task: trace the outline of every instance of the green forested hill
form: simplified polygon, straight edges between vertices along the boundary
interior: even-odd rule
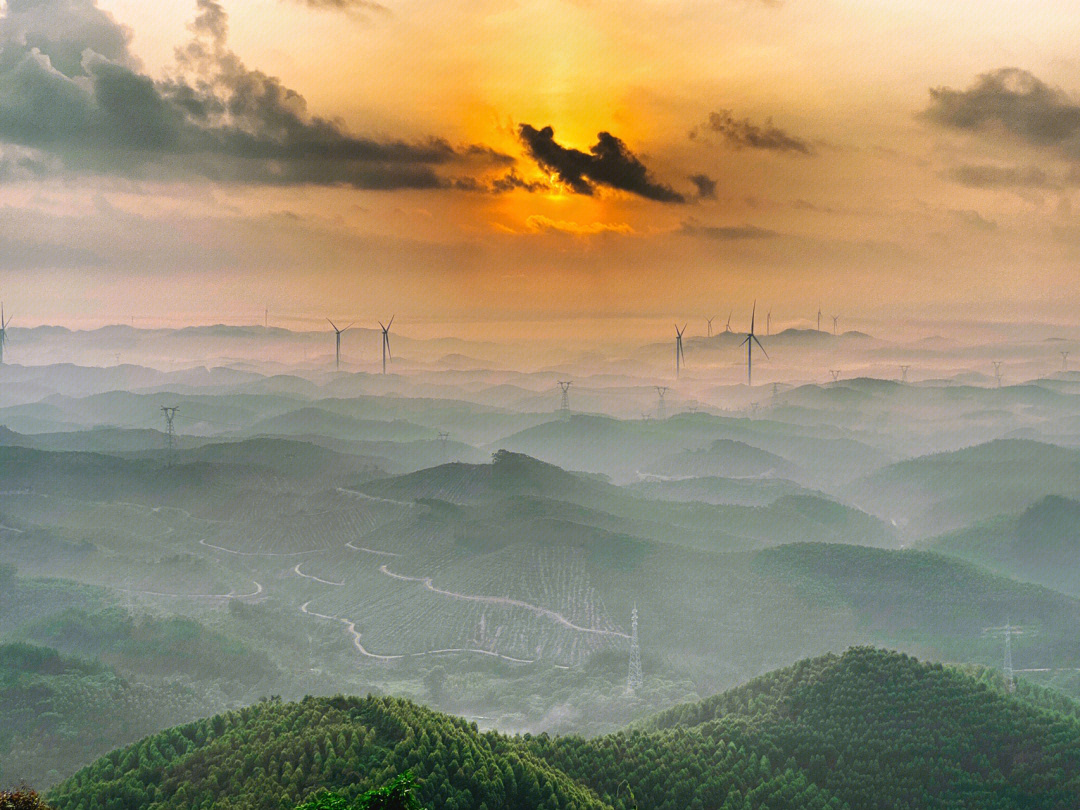
[[[402,700],[370,697],[308,699],[291,705],[269,700],[248,708],[163,732],[128,748],[111,753],[53,790],[49,799],[57,810],[133,808],[274,808],[290,807],[319,788],[335,788],[349,796],[383,784],[399,772],[410,769],[421,779],[421,798],[428,808],[578,808],[585,810],[604,807],[590,791],[524,750],[496,735],[480,735],[473,725]]]
[[[208,705],[191,690],[177,685],[152,686],[132,683],[103,664],[61,655],[52,649],[22,644],[0,645],[0,785],[27,784],[46,785],[68,775],[89,755],[98,755],[166,726],[206,713]]]
[[[1041,699],[1038,689],[1013,697],[955,669],[917,661],[907,656],[869,648],[855,648],[840,656],[827,656],[758,678],[744,686],[705,701],[668,710],[644,725],[651,731],[698,729],[702,733],[742,738],[773,762],[783,762],[806,773],[811,780],[858,808],[976,807],[981,808],[1071,808],[1080,805],[1080,723],[1074,715],[1052,709],[1054,698]]]
[[[1039,583],[1074,596],[1080,596],[1080,567],[1075,564],[1080,546],[1080,501],[1051,495],[1032,505],[1020,515],[997,517],[927,542],[926,546],[935,551],[967,560],[1018,579]]]
[[[998,681],[868,647],[847,652],[802,662],[700,703],[677,707],[626,731],[598,738],[509,736],[477,732],[475,725],[394,698],[309,698],[297,704],[270,702],[168,731],[111,754],[54,789],[50,798],[59,810],[196,807],[287,808],[324,787],[350,798],[409,769],[419,777],[421,801],[429,808],[650,808],[654,810],[804,810],[808,808],[952,808],[1066,810],[1080,805],[1080,723],[1071,704],[1026,686],[1010,696]]]

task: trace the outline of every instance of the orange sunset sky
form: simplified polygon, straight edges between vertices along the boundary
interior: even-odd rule
[[[639,322],[693,318],[767,301],[779,324],[806,325],[819,305],[866,319],[942,317],[961,308],[969,318],[1074,320],[1080,259],[1080,12],[1069,2],[875,0],[384,0],[6,0],[0,30],[0,294],[24,324],[58,324],[261,322],[265,305],[281,325],[313,325],[321,316],[371,319],[397,312],[401,324],[558,323],[562,318]]]

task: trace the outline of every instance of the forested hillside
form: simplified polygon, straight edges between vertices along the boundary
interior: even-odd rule
[[[1066,810],[1080,804],[1080,723],[1073,703],[1025,684],[1015,695],[982,673],[923,663],[905,655],[869,648],[854,648],[846,653],[807,660],[700,703],[676,707],[623,732],[595,738],[504,735],[478,732],[476,725],[393,698],[308,698],[294,705],[272,701],[167,731],[105,757],[53,790],[50,799],[61,810],[160,807],[281,808],[327,788],[348,799],[410,770],[418,777],[420,799],[429,808],[618,808],[755,810],[960,808]]]

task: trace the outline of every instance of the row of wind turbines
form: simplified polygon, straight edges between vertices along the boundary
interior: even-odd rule
[[[387,374],[387,362],[392,360],[392,355],[390,345],[389,332],[396,315],[393,315],[386,324],[378,322],[381,329],[382,373]],[[340,371],[341,349],[341,335],[354,326],[354,322],[343,328],[338,328],[332,320],[327,318],[335,334],[335,369]]]
[[[747,375],[748,386],[752,385],[753,350],[756,345],[768,360],[769,355],[761,343],[759,338],[755,332],[756,314],[756,300],[752,309],[751,323],[749,330],[739,347],[746,346],[747,350]],[[683,340],[687,327],[685,323],[681,328],[675,324],[676,338],[675,356],[676,364],[676,379],[680,376],[682,367],[685,363]],[[767,335],[771,334],[771,310],[766,314],[767,326]],[[731,315],[729,315],[725,329],[725,333],[732,334],[731,323]],[[712,323],[715,318],[707,318],[708,330],[708,336],[712,337]],[[834,334],[838,325],[839,316],[834,316]],[[818,323],[820,327],[821,312],[819,308],[818,315]]]
[[[723,334],[732,334],[731,321],[734,310],[732,309],[729,313]],[[716,317],[705,318],[707,325],[707,337],[713,337],[712,325]],[[766,336],[771,336],[771,309],[766,314]],[[835,336],[838,332],[839,315],[833,315],[833,333]],[[821,323],[823,314],[820,307],[817,313],[817,331],[821,331]]]

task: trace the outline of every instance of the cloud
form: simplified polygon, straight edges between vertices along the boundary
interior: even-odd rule
[[[189,27],[193,39],[177,50],[177,72],[168,80],[156,81],[141,73],[127,50],[128,32],[95,6],[95,0],[12,0],[0,28],[0,140],[56,157],[68,171],[168,178],[207,178],[215,181],[281,185],[311,184],[346,185],[369,189],[452,187],[441,170],[448,166],[482,163],[504,165],[511,159],[480,146],[458,148],[439,138],[416,141],[370,139],[352,134],[337,122],[309,114],[304,97],[264,72],[248,68],[227,46],[227,14],[216,0],[197,0],[198,14]]]
[[[736,119],[730,110],[709,113],[707,122],[703,126],[706,132],[718,134],[731,146],[737,149],[748,148],[781,152],[793,152],[810,156],[814,151],[810,143],[794,136],[775,126],[769,117],[763,126],[756,125],[748,119]],[[690,132],[691,139],[698,138],[698,129]]]
[[[621,190],[661,202],[685,202],[685,197],[668,186],[653,181],[644,165],[626,146],[621,140],[607,132],[599,132],[597,141],[588,153],[562,146],[555,142],[553,128],[548,126],[538,130],[528,124],[519,126],[519,135],[529,154],[540,166],[554,173],[577,194],[592,195],[597,185]]]
[[[389,13],[385,6],[371,0],[290,0],[292,2],[315,9],[358,13],[378,13],[382,14]]]
[[[739,226],[706,226],[689,219],[681,225],[680,232],[684,234],[718,240],[727,241],[754,239],[767,239],[779,236],[778,232],[769,229],[747,224]]]
[[[966,186],[977,188],[1016,187],[1045,188],[1059,188],[1063,185],[1043,169],[1033,166],[1024,167],[983,164],[963,164],[950,170],[949,175],[952,179]]]
[[[1015,68],[1003,68],[981,75],[967,91],[941,87],[930,89],[931,105],[921,114],[924,118],[942,127],[972,131],[1002,131],[1033,145],[1060,147],[1074,157],[1080,156],[1080,107],[1061,90],[1048,85],[1027,71]]]
[[[997,223],[984,217],[975,210],[965,209],[953,209],[948,212],[960,223],[972,229],[982,231],[990,231],[997,229]]]
[[[607,233],[630,234],[635,232],[628,223],[609,223],[595,222],[584,225],[574,222],[553,220],[542,215],[531,215],[526,220],[526,228],[535,233],[560,233],[578,236],[593,235]]]
[[[697,199],[716,199],[716,193],[717,181],[704,174],[695,174],[689,178],[696,188],[696,195]]]

